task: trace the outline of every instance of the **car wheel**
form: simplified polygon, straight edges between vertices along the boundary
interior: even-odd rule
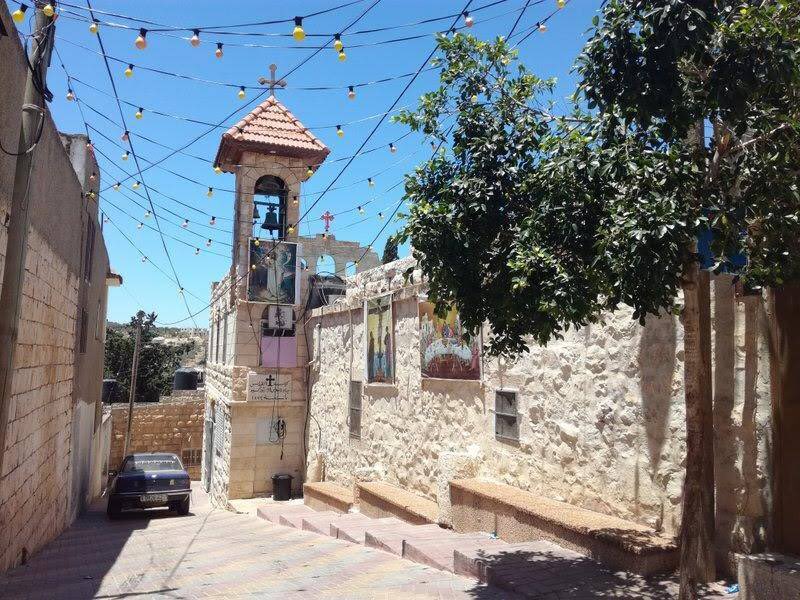
[[[190,496],[187,495],[184,500],[180,501],[177,505],[176,510],[179,515],[184,516],[188,515],[190,510]]]
[[[120,516],[121,510],[119,503],[110,499],[108,500],[107,507],[107,515],[110,519],[114,519]]]

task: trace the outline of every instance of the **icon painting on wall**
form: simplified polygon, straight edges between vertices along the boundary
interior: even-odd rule
[[[282,241],[274,242],[261,240],[257,245],[255,239],[250,239],[249,252],[251,268],[248,281],[248,301],[265,302],[279,304],[297,304],[300,293],[299,288],[300,279],[298,269],[299,262],[298,257],[299,251],[298,244]]]
[[[480,380],[480,355],[481,349],[480,336],[474,336],[467,342],[463,337],[464,331],[457,310],[451,309],[443,319],[435,315],[433,302],[420,302],[419,309],[421,371],[423,378]]]
[[[392,307],[392,296],[390,294],[365,301],[365,329],[366,383],[394,383],[394,350]]]

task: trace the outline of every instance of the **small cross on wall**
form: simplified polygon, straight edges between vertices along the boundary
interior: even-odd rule
[[[274,97],[275,89],[276,87],[285,88],[286,86],[286,81],[283,79],[276,79],[277,64],[269,64],[270,78],[260,77],[258,81],[260,85],[269,85],[270,95]]]

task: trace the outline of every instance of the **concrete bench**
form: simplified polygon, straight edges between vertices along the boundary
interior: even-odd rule
[[[376,518],[393,516],[412,524],[420,525],[436,523],[438,515],[438,507],[437,503],[396,486],[381,482],[362,482],[357,484],[360,510],[362,514]]]
[[[303,487],[304,503],[312,509],[320,511],[328,511],[330,510],[341,513],[348,513],[354,504],[354,495],[352,490],[333,482],[316,482],[314,483],[305,483]]]
[[[454,529],[459,532],[480,531],[495,532],[499,538],[511,542],[524,542],[542,539],[551,541],[597,560],[613,568],[644,574],[673,571],[677,565],[678,553],[674,539],[660,534],[645,526],[636,523],[539,496],[507,485],[477,479],[451,480],[450,487]]]

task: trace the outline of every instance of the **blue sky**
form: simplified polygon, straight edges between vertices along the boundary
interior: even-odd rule
[[[121,105],[142,168],[177,149],[211,128],[206,125],[159,115],[155,111],[215,124],[238,108],[238,114],[224,122],[229,127],[250,110],[258,89],[247,89],[245,101],[237,97],[238,85],[258,87],[257,78],[268,73],[268,64],[277,63],[280,77],[327,40],[309,36],[301,44],[286,36],[229,36],[201,32],[199,48],[189,45],[190,29],[287,18],[312,13],[344,2],[309,1],[277,3],[233,2],[175,2],[94,0],[94,9],[188,29],[164,34],[149,32],[145,51],[134,48],[139,23],[97,12],[97,19],[133,27],[128,30],[101,23],[100,32],[108,55],[112,72],[120,98],[133,105]],[[279,99],[332,150],[326,162],[303,188],[303,212],[338,173],[378,121],[374,118],[345,125],[386,111],[407,83],[408,78],[357,88],[356,100],[347,100],[347,86],[417,71],[434,44],[433,32],[449,27],[449,20],[360,35],[342,35],[348,60],[341,63],[332,47],[323,50],[289,77],[287,89],[278,92]],[[229,265],[233,192],[234,175],[213,173],[212,164],[223,128],[215,129],[180,153],[145,171],[142,182],[149,187],[165,233],[185,243],[167,237],[166,244],[199,326],[206,327],[210,283],[223,277]],[[61,60],[69,73],[98,154],[103,189],[137,171],[133,159],[122,161],[121,121],[96,37],[89,32],[84,1],[71,0],[57,21],[56,46],[60,55],[53,57],[47,83],[56,96],[50,107],[60,130],[82,132],[84,124],[77,102],[66,102],[67,84]],[[125,322],[138,308],[157,312],[163,324],[183,320],[181,326],[192,326],[171,271],[152,218],[143,217],[148,207],[144,186],[132,191],[130,180],[118,191],[103,191],[100,206],[111,220],[103,229],[113,268],[124,276],[124,287],[110,290],[108,319]],[[300,226],[303,236],[323,231],[322,212],[339,213],[330,230],[338,238],[370,243],[384,224],[376,213],[388,215],[402,198],[402,185],[386,192],[431,151],[420,136],[408,136],[406,127],[385,121],[364,148],[377,150],[356,158]],[[569,72],[601,0],[572,0],[548,22],[548,32],[531,35],[520,48],[520,58],[536,75],[558,78],[557,98],[571,93],[575,82]],[[352,30],[390,27],[460,12],[465,1],[382,0]],[[526,0],[509,0],[473,13],[475,23],[470,32],[483,40],[507,33]],[[335,33],[361,14],[373,0],[364,0],[339,10],[303,21],[306,34]],[[397,106],[413,106],[422,93],[437,86],[437,72],[425,72],[416,80]],[[529,6],[517,30],[524,31],[556,9],[556,0]],[[237,31],[290,35],[292,23],[244,27]],[[201,79],[235,84],[229,87],[148,72],[142,66]],[[400,224],[393,221],[373,244],[380,256],[386,239]],[[217,41],[224,42],[222,59],[214,58]],[[391,43],[385,40],[420,35],[420,39]],[[309,91],[299,87],[334,86],[333,90]],[[127,63],[135,64],[132,78],[123,76]],[[146,108],[142,120],[133,118],[138,106]],[[346,133],[340,140],[334,129],[341,123]],[[260,44],[274,47],[238,47],[234,44]],[[364,180],[370,176],[376,183],[371,189]],[[397,146],[396,154],[388,151],[390,141]],[[355,209],[360,204],[366,208],[363,217]],[[475,0],[472,9],[490,2]],[[208,186],[216,189],[212,198],[207,197]],[[210,215],[216,216],[216,226],[209,226]],[[149,258],[143,264],[140,251]]]

